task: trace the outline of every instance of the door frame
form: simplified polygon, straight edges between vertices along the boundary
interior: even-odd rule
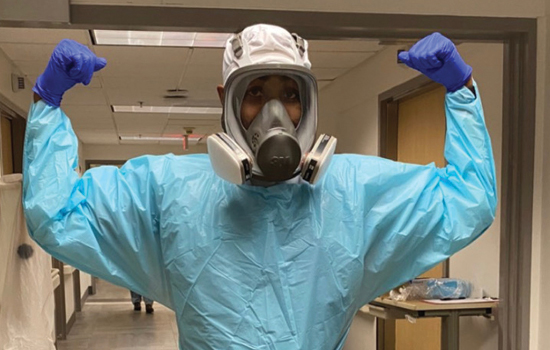
[[[389,40],[418,39],[437,30],[454,40],[467,41],[495,42],[504,43],[504,70],[501,199],[501,243],[500,272],[499,343],[499,350],[528,349],[529,343],[531,257],[535,123],[537,18],[513,18],[357,13],[302,11],[167,7],[159,6],[118,6],[70,4],[70,23],[19,21],[0,21],[0,26],[81,29],[108,29],[219,32],[236,32],[248,25],[259,23],[268,23],[279,25],[308,39],[330,40],[367,38]]]
[[[520,44],[515,40],[509,43],[503,40],[504,48],[502,142],[501,208],[499,294],[500,304],[497,312],[499,324],[499,349],[527,349],[529,345],[531,255],[532,243],[532,202],[534,167],[534,100],[532,109],[524,105],[525,101],[510,101],[521,91],[533,91],[523,86],[521,80],[535,80],[524,71],[526,62],[534,57],[526,57],[527,43]],[[439,86],[425,76],[418,76],[379,95],[379,156],[394,160],[397,160],[397,139],[398,105],[400,100],[421,94]],[[382,327],[378,327],[378,345],[381,350],[387,337]],[[527,116],[529,109],[532,116],[525,121],[527,125],[521,125],[520,121],[521,115]],[[522,208],[520,203],[527,203],[527,208]],[[526,135],[531,135],[531,139],[525,139]],[[520,228],[520,222],[527,226]],[[520,129],[510,130],[515,127]],[[448,274],[448,263],[446,267]]]
[[[0,98],[0,118],[4,117],[10,120],[10,128],[9,132],[11,135],[12,157],[12,161],[13,173],[22,173],[22,163],[24,144],[24,140],[26,125],[26,121],[23,117],[3,103]],[[4,175],[2,152],[0,152],[0,176]],[[2,127],[0,124],[0,146],[2,143]]]

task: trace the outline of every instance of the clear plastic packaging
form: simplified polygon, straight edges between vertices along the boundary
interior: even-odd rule
[[[51,257],[42,250],[28,235],[22,208],[21,189],[21,175],[6,175],[0,179],[0,350],[55,350],[54,339],[54,302],[51,267]]]
[[[398,301],[430,299],[440,299],[445,300],[458,299],[462,299],[470,297],[472,288],[471,283],[460,279],[444,278],[428,278],[424,279],[416,279],[402,286],[397,290],[392,290],[390,293],[390,299]]]

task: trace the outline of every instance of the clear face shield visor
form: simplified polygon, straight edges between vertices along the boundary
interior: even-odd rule
[[[252,168],[253,177],[263,178],[267,181],[283,181],[298,175],[302,157],[310,150],[314,142],[317,124],[317,83],[309,70],[295,66],[275,65],[256,65],[240,69],[233,73],[226,83],[223,128],[246,152],[256,160]],[[298,96],[288,96],[295,91]]]

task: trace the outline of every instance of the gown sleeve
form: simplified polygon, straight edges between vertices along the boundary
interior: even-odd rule
[[[83,271],[134,291],[172,308],[169,284],[165,273],[159,234],[159,221],[158,202],[163,192],[158,185],[166,159],[162,157],[141,157],[129,161],[121,168],[107,166],[91,169],[80,178],[75,170],[78,164],[77,153],[78,141],[69,120],[63,111],[40,101],[31,106],[28,118],[25,140],[23,176],[24,180],[23,206],[30,235],[43,249],[56,258]]]

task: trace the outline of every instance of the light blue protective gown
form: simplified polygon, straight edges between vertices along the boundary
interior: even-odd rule
[[[207,155],[167,156],[145,156],[130,160],[121,168],[106,166],[89,170],[80,178],[74,170],[77,166],[77,139],[65,114],[41,101],[32,105],[27,125],[24,159],[24,208],[31,236],[51,255],[81,270],[149,297],[173,309],[178,317],[180,349],[276,349],[333,350],[342,348],[354,315],[359,308],[379,295],[433,267],[473,241],[492,224],[497,203],[494,162],[479,95],[464,88],[446,96],[447,131],[445,153],[449,165],[444,168],[399,163],[375,157],[356,155],[337,155],[319,184],[284,184],[266,188],[234,185],[223,181],[213,172]]]

